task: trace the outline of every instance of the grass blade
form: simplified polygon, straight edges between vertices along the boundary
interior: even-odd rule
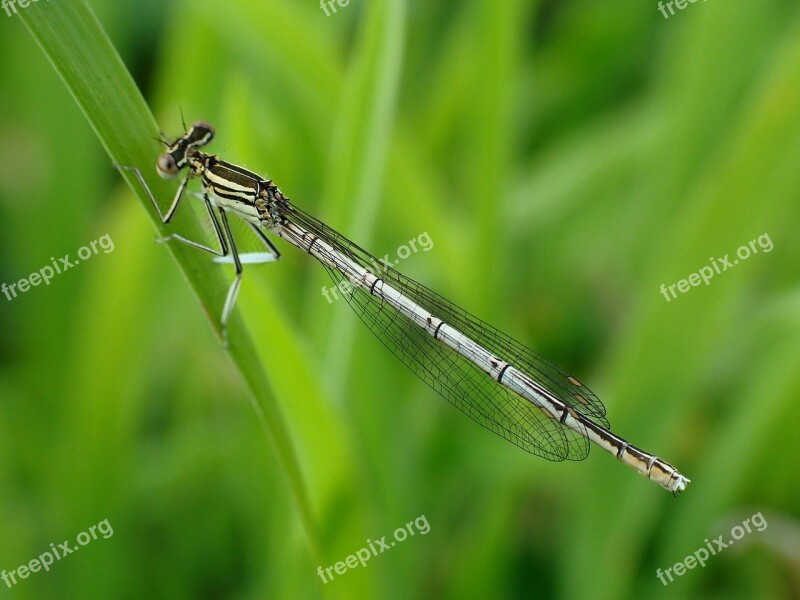
[[[158,135],[158,126],[139,90],[93,12],[85,1],[33,5],[20,15],[26,27],[46,55],[72,95],[114,163],[138,167],[158,199],[170,198],[174,193],[174,186],[153,177],[154,136]],[[252,392],[254,406],[263,426],[273,443],[286,476],[315,560],[320,556],[317,527],[300,468],[279,408],[260,363],[251,359],[257,353],[240,319],[235,312],[230,321],[230,356]],[[206,258],[189,248],[169,244],[168,248],[207,314],[217,334],[221,335],[218,319],[227,286],[220,271],[207,268]],[[124,177],[137,195],[160,234],[167,233],[151,204],[133,176],[127,173]],[[202,235],[199,223],[188,222],[182,234],[199,239]]]

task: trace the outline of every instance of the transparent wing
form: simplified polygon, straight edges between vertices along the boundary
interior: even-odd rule
[[[549,417],[530,402],[515,394],[486,375],[481,369],[430,335],[375,296],[349,282],[338,270],[322,263],[336,284],[345,281],[341,288],[352,291],[343,295],[353,310],[379,340],[428,385],[476,422],[527,451],[550,460],[581,460],[589,454],[589,443],[587,439]],[[543,357],[391,267],[381,265],[377,259],[323,223],[292,205],[280,206],[282,216],[322,239],[336,250],[377,276],[438,318],[465,334],[494,354],[535,379],[556,397],[604,427],[609,428],[603,405],[593,393],[574,378],[565,374]]]

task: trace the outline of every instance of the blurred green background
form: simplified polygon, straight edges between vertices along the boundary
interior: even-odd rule
[[[800,10],[793,0],[696,3],[666,20],[653,2],[352,0],[328,16],[313,0],[143,1],[91,3],[169,137],[181,132],[179,106],[189,121],[204,118],[218,127],[212,151],[274,179],[293,201],[381,257],[427,231],[435,247],[407,258],[399,268],[573,372],[604,399],[614,431],[672,463],[694,481],[678,500],[598,450],[582,463],[547,463],[480,429],[418,380],[373,338],[342,301],[328,304],[320,290],[332,284],[316,261],[279,242],[285,261],[247,270],[239,309],[257,345],[300,464],[317,527],[303,528],[284,470],[259,422],[241,376],[223,352],[193,294],[71,97],[17,16],[0,15],[0,282],[11,283],[108,233],[116,247],[9,302],[0,295],[0,567],[10,571],[107,518],[114,532],[1,593],[16,598],[788,598],[800,596],[800,453],[797,438],[800,386],[800,168]],[[659,291],[765,233],[775,246],[668,303]],[[431,528],[324,585],[315,573],[422,515]],[[664,587],[656,575],[759,511],[768,524]]]

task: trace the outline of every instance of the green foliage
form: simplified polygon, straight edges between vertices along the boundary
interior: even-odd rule
[[[10,589],[19,598],[453,598],[788,597],[797,592],[791,551],[800,511],[796,430],[800,384],[799,246],[795,230],[800,214],[800,11],[789,0],[696,3],[666,21],[652,2],[354,0],[327,18],[318,4],[284,0],[93,2],[51,0],[0,17],[0,160],[0,282],[13,282],[108,233],[116,246],[9,302],[0,294],[0,569],[11,570],[106,518],[115,531]],[[274,179],[292,200],[381,257],[425,231],[435,246],[404,261],[400,268],[578,375],[604,399],[615,432],[674,464],[694,481],[678,500],[597,450],[583,463],[552,464],[527,455],[474,425],[415,378],[366,331],[341,299],[329,305],[319,290],[331,282],[315,262],[284,244],[282,261],[246,270],[228,361],[215,325],[232,273],[189,248],[152,242],[167,232],[131,177],[124,188],[112,162],[138,166],[164,206],[176,187],[155,177],[159,128],[170,138],[181,130],[179,106],[189,120],[210,120],[218,133],[211,150]],[[665,588],[655,576],[759,510],[770,524]],[[775,246],[669,302],[658,291],[767,232]],[[324,585],[316,573],[424,513],[431,528]],[[174,226],[191,237],[198,225],[186,217]]]

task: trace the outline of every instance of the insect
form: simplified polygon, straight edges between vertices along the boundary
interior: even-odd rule
[[[177,212],[191,179],[198,178],[202,183],[202,198],[220,247],[216,248],[173,234],[167,238],[216,255],[216,262],[233,262],[235,273],[220,316],[223,339],[227,341],[227,324],[240,287],[244,264],[275,261],[281,256],[265,233],[272,233],[318,260],[336,283],[347,282],[346,301],[371,332],[413,372],[457,408],[484,427],[529,452],[552,461],[581,460],[588,455],[591,442],[671,492],[682,492],[690,480],[665,461],[636,447],[611,432],[604,407],[596,395],[573,376],[565,374],[545,358],[393,268],[377,269],[378,259],[319,220],[294,205],[271,180],[200,150],[216,135],[211,124],[197,121],[180,137],[169,144],[156,163],[160,177],[171,179],[186,171],[167,212],[163,213],[138,168],[118,166],[135,173],[165,225]],[[231,214],[243,220],[262,241],[264,251],[240,256],[228,219]]]

